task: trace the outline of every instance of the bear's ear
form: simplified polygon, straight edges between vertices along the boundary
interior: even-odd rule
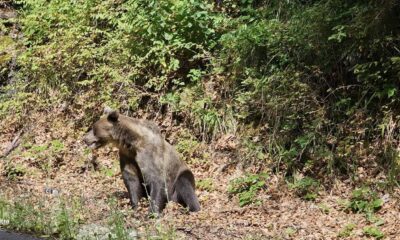
[[[116,111],[112,111],[112,112],[108,114],[107,119],[108,121],[113,122],[117,122],[119,117],[119,113]]]

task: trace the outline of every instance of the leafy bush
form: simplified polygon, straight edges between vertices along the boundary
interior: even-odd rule
[[[2,87],[0,91],[8,93],[0,96],[0,117],[4,118],[9,111],[18,115],[28,114],[30,104],[43,109],[57,102],[66,101],[88,113],[90,119],[100,102],[139,115],[141,111],[171,113],[175,124],[183,124],[194,132],[196,140],[211,141],[223,133],[233,133],[252,127],[258,129],[258,137],[242,131],[241,140],[257,137],[264,158],[258,160],[263,164],[266,156],[272,158],[274,168],[290,175],[296,172],[314,176],[337,173],[350,176],[359,166],[385,168],[389,174],[388,181],[392,184],[399,180],[398,150],[400,111],[398,82],[400,67],[398,52],[400,41],[399,33],[400,5],[394,0],[340,1],[237,1],[229,0],[220,2],[195,0],[139,1],[94,0],[88,1],[48,1],[19,0],[16,5],[19,9],[21,30],[24,36],[18,63],[18,81]],[[258,158],[248,153],[246,160]]]
[[[355,190],[352,192],[352,196],[348,205],[348,208],[354,212],[361,213],[371,214],[375,212],[381,208],[383,204],[383,200],[378,197],[377,193],[366,187],[362,187],[364,188],[359,188]]]
[[[251,203],[260,203],[256,196],[260,190],[266,187],[266,182],[268,178],[268,174],[264,173],[260,174],[248,174],[243,177],[232,180],[229,184],[228,189],[229,194],[239,195],[239,205],[242,207]]]
[[[349,173],[354,170],[353,165],[362,164],[348,159],[359,159],[361,155],[369,154],[378,155],[392,147],[394,142],[385,142],[386,150],[379,148],[358,150],[359,140],[374,142],[379,145],[383,138],[379,137],[377,126],[388,116],[398,115],[399,109],[394,105],[398,100],[396,83],[398,64],[394,47],[399,45],[398,30],[391,30],[399,19],[399,5],[392,1],[355,1],[351,3],[339,0],[333,1],[309,1],[305,3],[292,2],[278,14],[272,15],[275,3],[256,4],[252,5],[253,13],[239,14],[232,22],[232,29],[220,38],[222,49],[218,52],[222,57],[217,60],[218,71],[226,75],[230,85],[226,84],[222,92],[228,92],[230,99],[236,99],[235,109],[238,117],[265,127],[264,141],[271,145],[269,153],[277,159],[285,160],[283,167],[290,174],[297,169],[311,172],[316,171]],[[387,161],[391,167],[395,167],[392,159]],[[385,45],[386,53],[377,49]]]
[[[363,228],[363,231],[366,236],[374,237],[376,239],[381,239],[385,236],[384,235],[377,227],[367,227]]]
[[[158,91],[167,88],[170,83],[176,86],[184,85],[191,70],[204,66],[202,62],[204,59],[209,57],[209,51],[215,44],[215,18],[211,12],[211,5],[203,1],[169,1],[127,1],[122,7],[127,11],[121,18],[119,27],[123,32],[127,34],[126,47],[130,50],[138,76],[145,87],[151,88]]]
[[[299,179],[294,181],[294,182],[289,184],[289,187],[294,190],[296,194],[306,200],[314,200],[317,198],[320,185],[319,181],[310,177],[306,177]]]

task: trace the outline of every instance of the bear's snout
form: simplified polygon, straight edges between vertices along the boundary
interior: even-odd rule
[[[84,136],[83,140],[88,147],[94,149],[98,147],[97,145],[98,141],[98,140],[95,136],[93,132],[93,130],[91,130]]]

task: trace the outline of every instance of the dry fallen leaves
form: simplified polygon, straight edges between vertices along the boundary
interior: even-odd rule
[[[82,201],[83,219],[88,223],[106,223],[111,211],[108,200],[112,198],[117,198],[117,207],[126,217],[126,226],[136,228],[139,232],[148,230],[150,226],[162,225],[175,229],[177,238],[192,239],[241,239],[245,238],[264,239],[274,238],[297,239],[336,239],[338,234],[346,224],[355,223],[356,227],[352,239],[363,238],[361,229],[368,224],[363,215],[346,213],[340,205],[338,201],[351,193],[348,184],[336,183],[329,192],[322,193],[316,203],[304,201],[292,195],[285,186],[280,176],[272,175],[266,191],[261,194],[262,204],[239,207],[237,198],[228,196],[227,190],[228,180],[243,174],[234,167],[228,167],[222,171],[217,171],[218,167],[230,163],[229,157],[211,153],[212,158],[206,167],[200,164],[190,166],[197,179],[212,179],[213,189],[197,191],[203,209],[197,213],[188,213],[175,203],[169,203],[161,219],[152,219],[148,217],[148,203],[143,199],[138,209],[132,210],[118,169],[117,154],[111,147],[98,151],[96,162],[99,168],[83,168],[89,158],[78,138],[83,135],[83,131],[76,128],[61,112],[43,117],[39,112],[31,116],[31,124],[35,125],[29,134],[29,142],[38,145],[48,143],[56,138],[61,139],[64,145],[60,167],[51,169],[52,174],[46,174],[35,165],[30,164],[31,159],[24,155],[24,148],[20,147],[21,151],[11,153],[8,160],[26,166],[26,174],[16,180],[11,181],[4,177],[4,160],[0,159],[0,192],[2,197],[11,201],[15,200],[22,195],[27,195],[32,201],[45,202],[48,207],[58,199],[54,196],[43,189],[56,189],[61,197],[78,198]],[[390,240],[400,236],[400,221],[398,193],[385,198],[386,203],[377,216],[386,222],[380,229]],[[215,149],[227,151],[237,149],[236,136],[226,134],[217,141]],[[6,128],[0,138],[1,150],[5,149],[5,145],[13,140],[15,131],[13,123],[9,124],[4,120],[0,124]],[[321,210],[322,203],[328,210]]]

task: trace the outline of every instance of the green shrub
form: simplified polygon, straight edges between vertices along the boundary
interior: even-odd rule
[[[260,174],[247,174],[243,177],[232,180],[229,184],[228,189],[229,194],[239,195],[239,205],[242,207],[249,204],[254,203],[259,203],[261,202],[257,199],[257,195],[260,190],[266,187],[266,182],[268,179],[268,174],[264,173]]]
[[[309,177],[305,177],[297,180],[295,178],[294,182],[289,184],[289,188],[290,188],[295,191],[296,194],[300,197],[306,200],[314,200],[317,198],[319,189],[320,189],[320,185],[319,181],[313,178]]]
[[[377,193],[373,191],[369,188],[368,187],[365,187],[356,189],[352,192],[352,196],[348,205],[348,208],[354,212],[361,213],[371,214],[377,211],[382,207],[384,203],[383,200],[378,197]]]
[[[376,239],[381,239],[385,236],[384,235],[377,227],[365,227],[364,226],[363,231],[366,236],[374,237]]]
[[[340,238],[344,238],[349,237],[352,235],[352,231],[355,229],[356,225],[354,224],[348,224],[338,233],[338,237]]]
[[[139,74],[135,79],[141,77],[140,82],[144,83],[144,86],[158,91],[167,88],[169,83],[178,86],[185,85],[187,81],[187,75],[197,68],[203,65],[201,61],[209,56],[209,51],[215,44],[215,22],[214,17],[211,11],[211,5],[203,1],[146,1],[142,0],[140,1],[127,1],[123,6],[127,13],[122,16],[118,26],[124,34],[127,34],[126,45],[130,52],[133,58],[136,70]]]
[[[384,167],[390,175],[388,181],[392,186],[399,180],[396,176],[399,171],[397,143],[400,110],[398,81],[400,69],[398,53],[400,42],[399,33],[400,7],[395,0],[363,1],[239,1],[227,0],[218,4],[213,1],[154,0],[124,1],[107,0],[71,1],[19,0],[16,5],[20,14],[19,25],[24,36],[18,61],[16,81],[0,88],[0,106],[0,117],[4,118],[10,112],[19,116],[27,113],[32,105],[42,109],[65,101],[79,104],[78,96],[85,95],[85,103],[78,107],[89,114],[84,122],[95,115],[99,102],[138,114],[142,111],[171,113],[175,124],[183,124],[193,131],[196,138],[209,142],[223,133],[232,132],[251,127],[259,129],[257,137],[243,132],[243,139],[257,138],[263,157],[247,154],[244,159],[264,163],[266,156],[272,158],[272,167],[289,175],[300,172],[306,175],[337,174],[352,175],[360,165]],[[359,159],[375,159],[376,165]],[[6,36],[2,42],[12,44]],[[7,52],[5,61],[11,56]]]

